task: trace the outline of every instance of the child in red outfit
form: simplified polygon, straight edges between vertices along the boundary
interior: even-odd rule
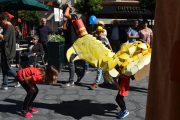
[[[23,106],[23,110],[20,112],[26,117],[33,117],[31,113],[29,112],[38,112],[38,110],[34,109],[32,106],[32,104],[37,95],[39,90],[38,89],[36,85],[37,84],[43,81],[48,84],[52,84],[57,82],[57,77],[59,73],[59,72],[55,67],[51,66],[50,66],[45,70],[42,68],[37,68],[31,67],[20,70],[16,75],[16,78],[25,90],[26,90],[27,94],[25,98]]]
[[[129,113],[127,109],[126,111],[126,104],[125,106],[124,96],[128,96],[129,87],[130,81],[130,76],[123,75],[125,76],[123,78],[119,78],[119,81],[118,82],[121,89],[121,91],[119,91],[117,96],[116,97],[116,101],[120,107],[121,109],[120,113],[119,111],[118,114],[118,118],[122,118],[126,117]]]

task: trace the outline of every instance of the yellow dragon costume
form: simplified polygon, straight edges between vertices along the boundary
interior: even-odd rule
[[[102,66],[105,73],[105,78],[110,82],[116,85],[116,86],[119,90],[120,88],[115,78],[119,76],[120,74],[124,75],[129,76],[136,74],[138,70],[142,69],[144,66],[149,64],[150,63],[151,55],[151,51],[152,51],[149,44],[140,42],[141,41],[136,41],[132,43],[127,42],[123,44],[122,45],[120,50],[115,54],[108,49],[104,44],[91,35],[87,34],[85,34],[76,40],[71,48],[69,48],[66,54],[67,59],[69,60],[72,54],[78,55],[74,58],[74,62],[76,60],[83,60],[90,64],[91,65],[98,68],[102,68]],[[81,25],[82,24],[81,20],[75,20],[76,22],[80,21]],[[76,31],[82,31],[80,27],[79,30]],[[75,26],[76,30],[77,28],[79,27]],[[75,24],[73,25],[78,25],[76,24]],[[84,25],[83,28],[85,28]]]

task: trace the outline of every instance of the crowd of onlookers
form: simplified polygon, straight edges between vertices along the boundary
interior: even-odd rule
[[[142,22],[141,20],[139,25],[139,20],[136,20],[132,21],[132,26],[126,27],[125,28],[124,24],[122,28],[120,24],[119,26],[119,21],[117,20],[113,20],[113,22],[114,23],[106,25],[108,26],[107,28],[103,22],[104,21],[99,21],[98,24],[95,25],[95,29],[98,26],[103,26],[103,30],[104,28],[106,31],[107,37],[110,42],[111,45],[115,53],[116,52],[117,52],[122,44],[123,43],[128,42],[126,41],[132,42],[138,40],[140,41],[149,43],[151,46],[152,47],[153,32],[149,26],[149,21],[145,19]]]

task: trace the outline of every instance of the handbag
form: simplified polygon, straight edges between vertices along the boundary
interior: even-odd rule
[[[21,55],[20,58],[22,61],[28,61],[29,59],[33,54],[34,53],[23,53],[22,57]]]

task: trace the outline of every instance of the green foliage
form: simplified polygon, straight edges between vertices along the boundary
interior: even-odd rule
[[[38,23],[41,18],[42,13],[40,13],[37,11],[33,11],[25,10],[27,11],[23,10],[25,11],[19,11],[18,13],[20,18],[25,21],[33,23]]]
[[[75,12],[80,13],[84,15],[87,15],[88,8],[85,4],[85,0],[76,0],[76,3],[74,3]],[[97,14],[99,10],[103,9],[102,5],[101,7],[102,0],[89,0],[90,12],[91,15],[96,14]]]
[[[156,0],[139,0],[139,7],[141,7],[143,9],[147,9],[154,13],[155,11],[156,4]]]
[[[65,41],[65,38],[64,38],[59,35],[50,35],[49,38],[49,42],[60,42]]]

